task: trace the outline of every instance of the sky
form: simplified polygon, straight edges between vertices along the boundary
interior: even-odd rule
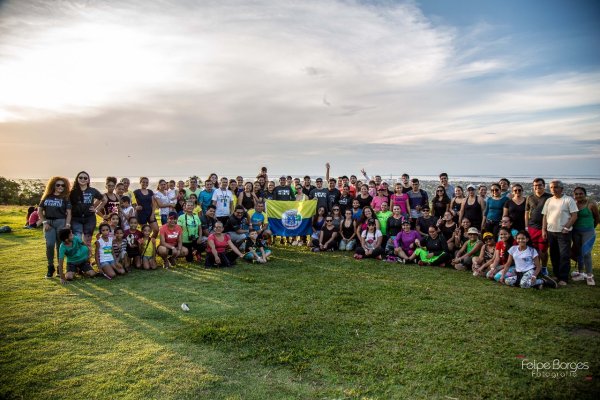
[[[272,174],[323,175],[325,162],[331,162],[333,175],[358,173],[363,167],[371,174],[429,175],[445,171],[452,175],[600,175],[600,1],[569,0],[287,1],[258,0],[206,1],[183,0],[53,1],[0,1],[0,175],[15,178],[43,178],[53,175],[73,176],[82,169],[94,176],[204,176],[213,171],[221,175],[254,175],[264,164]]]

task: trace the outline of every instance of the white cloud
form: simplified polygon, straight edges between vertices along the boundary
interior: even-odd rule
[[[52,162],[43,151],[45,136],[69,143],[77,136],[121,159],[133,153],[121,168],[140,168],[139,174],[149,174],[166,149],[175,149],[179,157],[168,164],[173,173],[183,173],[199,151],[203,163],[223,163],[223,150],[244,169],[265,163],[302,172],[303,161],[320,165],[325,158],[340,157],[339,164],[350,166],[367,158],[373,167],[387,163],[370,159],[395,157],[398,146],[415,152],[442,151],[450,145],[494,146],[510,141],[532,142],[540,133],[556,144],[568,131],[572,141],[599,139],[597,112],[590,109],[600,103],[600,77],[596,71],[520,77],[514,55],[504,52],[511,38],[495,35],[494,26],[479,24],[467,29],[431,23],[413,3],[383,4],[342,1],[255,1],[251,3],[240,1],[210,3],[201,1],[33,3],[11,2],[0,13],[0,129],[5,143],[14,146],[26,139],[42,164]],[[73,146],[72,164],[103,163],[97,151],[78,153]],[[457,161],[449,158],[450,168],[461,169]],[[0,162],[9,172],[10,157]],[[32,162],[31,171],[40,166]]]

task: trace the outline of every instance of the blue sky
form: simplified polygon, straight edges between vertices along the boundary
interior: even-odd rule
[[[597,175],[600,165],[600,27],[600,2],[594,1],[330,1],[167,1],[8,1],[0,4],[0,143],[6,154],[0,160],[0,175],[15,177],[44,177],[54,174],[73,175],[83,168],[95,176],[116,175],[182,176],[212,172],[249,175],[265,164],[276,174],[322,174],[324,162],[332,162],[334,174],[355,173],[364,167],[371,173],[425,175],[446,171],[453,175],[472,174]]]

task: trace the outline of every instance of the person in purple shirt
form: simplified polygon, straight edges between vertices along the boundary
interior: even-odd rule
[[[396,236],[394,240],[394,252],[398,258],[398,261],[404,263],[407,261],[414,252],[417,247],[415,243],[416,239],[421,240],[422,236],[415,230],[411,230],[411,224],[409,220],[405,220],[402,224],[402,230]]]

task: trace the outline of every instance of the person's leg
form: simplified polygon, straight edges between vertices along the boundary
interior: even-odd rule
[[[373,250],[372,257],[377,259],[381,259],[383,254],[384,254],[384,250],[380,247],[377,247]]]
[[[346,250],[346,246],[348,242],[346,239],[341,239],[339,243],[339,249],[340,251],[344,251]]]
[[[554,276],[559,280],[561,280],[559,270],[560,272],[560,254],[559,250],[557,234],[553,232],[548,232],[548,238],[549,252],[550,260],[552,264],[552,271]]]
[[[359,255],[363,257],[365,256],[365,250],[361,247],[360,246],[355,249],[355,254]]]
[[[583,272],[583,256],[582,252],[583,236],[583,231],[573,231],[572,236],[572,249],[571,254],[577,262],[577,272],[574,271],[574,274]]]
[[[590,229],[585,231],[583,235],[582,242],[582,248],[581,250],[583,254],[583,263],[585,268],[585,272],[588,276],[593,275],[592,264],[592,251],[596,238],[596,234],[594,229]]]
[[[187,249],[188,252],[185,258],[187,260],[185,261],[190,263],[193,262],[193,253],[194,247],[192,242],[188,243],[183,243],[183,247]]]
[[[163,262],[163,267],[165,268],[169,268],[170,266],[169,255],[170,257],[170,251],[164,246],[158,246],[157,250],[157,254],[162,258]]]
[[[105,275],[112,279],[113,278],[116,276],[116,272],[114,270],[114,265],[112,264],[107,264],[105,265],[100,267],[100,268]]]
[[[96,225],[96,217],[97,216],[93,215],[85,218],[83,224],[83,236],[84,242],[89,248],[91,245],[91,243],[93,235]]]
[[[148,270],[150,269],[149,259],[145,256],[143,256],[142,263],[143,269]]]
[[[44,235],[46,243],[47,270],[46,277],[51,278],[54,274],[55,270],[54,257],[55,248],[57,240],[57,233],[52,225],[52,221],[49,220],[44,228]]]
[[[560,273],[560,280],[567,282],[569,278],[570,272],[570,255],[572,240],[571,241],[572,236],[570,232],[568,233],[562,233],[558,234],[558,244],[560,255],[560,265],[559,269]]]

